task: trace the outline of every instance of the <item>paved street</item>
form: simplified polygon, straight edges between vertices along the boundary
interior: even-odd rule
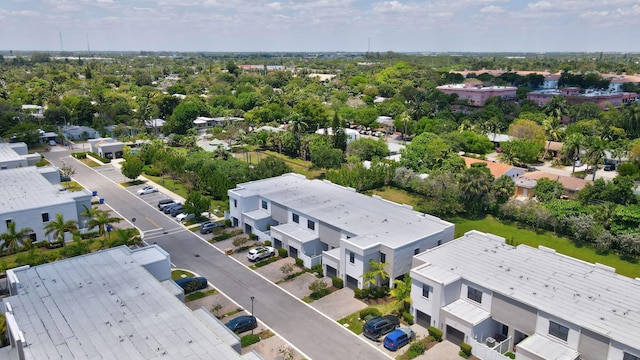
[[[251,308],[251,296],[255,297],[254,309],[257,317],[271,328],[290,342],[311,359],[384,359],[388,357],[369,343],[362,341],[355,335],[327,317],[242,265],[232,258],[227,256],[192,232],[187,230],[173,219],[159,211],[156,206],[158,200],[164,196],[160,193],[137,196],[134,191],[142,186],[126,188],[119,185],[122,180],[117,173],[105,167],[93,169],[70,157],[65,148],[60,148],[43,155],[56,166],[61,166],[61,159],[75,168],[76,173],[72,178],[91,191],[98,191],[98,196],[102,198],[123,217],[131,221],[135,218],[135,226],[145,233],[145,239],[150,243],[156,243],[171,255],[171,260],[177,267],[190,269],[206,277],[217,288],[245,308]],[[320,342],[331,346],[318,346]]]

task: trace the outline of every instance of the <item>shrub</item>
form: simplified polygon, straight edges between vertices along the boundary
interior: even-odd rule
[[[311,268],[311,272],[315,273],[316,277],[321,278],[324,276],[323,270],[322,268],[322,264],[316,264]]]
[[[143,169],[143,172],[148,175],[151,176],[161,176],[160,170],[158,168],[154,167],[151,165],[145,165]]]
[[[287,250],[283,248],[279,248],[278,251],[279,257],[284,258],[285,258],[289,255],[288,254]]]
[[[314,299],[312,300],[317,300],[331,293],[331,291],[327,288],[325,288],[318,291],[310,293],[310,298]]]
[[[258,236],[256,234],[252,233],[249,234],[249,239],[254,240],[254,241],[257,240]]]
[[[413,315],[412,315],[408,312],[403,312],[402,316],[404,320],[407,324],[411,325],[414,323],[414,319]]]
[[[226,233],[222,233],[222,234],[215,236],[212,239],[213,242],[225,240],[231,237],[232,235],[233,234]]]
[[[246,335],[241,338],[241,347],[246,347],[256,343],[260,341],[260,337],[258,335],[254,334],[248,334],[250,335]]]
[[[355,298],[360,299],[364,299],[368,297],[368,290],[364,289],[355,288],[354,290],[354,294]]]
[[[87,153],[85,152],[79,152],[77,153],[73,153],[71,154],[74,158],[79,159],[85,159],[87,157]]]
[[[428,329],[429,334],[437,341],[439,342],[442,341],[442,336],[443,334],[441,330],[432,326],[429,326]]]
[[[232,225],[232,221],[229,219],[227,219],[223,222],[225,222],[225,226],[227,227],[231,227]]]
[[[105,158],[96,153],[92,152],[88,152],[88,154],[95,158],[104,163],[110,163],[111,161],[111,159]]]
[[[369,307],[360,311],[359,316],[361,320],[365,320],[368,317],[373,317],[380,316],[382,315],[380,311],[377,308]]]
[[[368,292],[368,297],[372,299],[379,299],[384,297],[388,295],[389,293],[389,287],[387,286],[382,286],[378,287],[374,286],[369,288],[365,290]]]
[[[338,289],[342,289],[344,286],[344,281],[340,278],[336,276],[334,276],[331,278],[333,287],[337,288]]]
[[[327,285],[323,280],[319,279],[314,281],[309,285],[308,289],[312,291],[313,292],[319,292],[323,290],[327,289],[328,286]]]
[[[248,242],[250,240],[246,237],[242,236],[243,237],[238,237],[233,240],[232,243],[234,246],[238,247],[242,246]]]
[[[515,354],[511,352],[508,352],[504,354],[505,356],[510,358],[511,359],[515,359],[516,355]]]
[[[295,264],[300,267],[303,267],[304,265],[304,263],[302,259],[300,258],[295,258]]]
[[[410,345],[408,352],[409,359],[412,359],[424,354],[425,351],[424,346],[421,342],[415,342]]]
[[[463,342],[463,343],[460,344],[461,353],[465,355],[464,357],[466,358],[470,356],[471,356],[472,348],[472,346]]]
[[[264,241],[264,245],[267,246],[271,246],[272,244],[273,243],[269,240],[265,240],[267,241]]]

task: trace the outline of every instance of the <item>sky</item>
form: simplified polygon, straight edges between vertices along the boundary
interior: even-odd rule
[[[366,0],[283,0],[279,1],[245,0],[0,0],[0,50],[79,51],[137,51],[270,52],[283,51],[316,52],[339,51],[362,52],[545,52],[640,52],[637,29],[640,17],[640,0],[398,0],[388,1]]]

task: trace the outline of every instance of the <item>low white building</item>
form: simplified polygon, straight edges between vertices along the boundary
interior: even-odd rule
[[[196,118],[193,122],[194,127],[198,130],[205,130],[210,129],[216,126],[223,126],[230,123],[240,121],[244,121],[244,118],[236,117],[201,117]]]
[[[34,231],[30,236],[33,241],[47,240],[56,241],[50,236],[45,236],[44,228],[48,222],[55,220],[57,213],[62,214],[65,220],[74,220],[79,222],[78,226],[82,228],[85,220],[80,215],[84,210],[83,204],[90,208],[92,195],[86,190],[71,192],[67,191],[60,183],[60,176],[57,169],[50,166],[39,168],[28,166],[0,171],[0,233],[6,233],[11,222],[15,223],[16,231],[26,228],[30,228]]]
[[[10,293],[0,304],[7,320],[8,335],[11,345],[0,350],[0,358],[21,360],[68,359],[231,359],[257,360],[262,358],[252,350],[241,356],[240,340],[205,307],[192,311],[179,299],[184,296],[183,290],[171,280],[171,264],[169,254],[156,245],[131,250],[125,246],[117,247],[34,267],[26,266],[6,271]]]
[[[123,157],[124,143],[115,140],[111,138],[99,138],[97,139],[92,139],[88,141],[90,147],[90,151],[96,153],[102,157],[110,159],[121,158]]]
[[[94,139],[99,138],[100,136],[99,132],[91,127],[71,125],[72,126],[63,126],[62,128],[63,136],[67,139],[73,140]]]
[[[27,145],[21,141],[17,143],[0,143],[0,170],[11,169],[21,167],[33,166],[41,160],[41,155],[37,153],[29,154]]]
[[[346,136],[346,138],[347,144],[353,141],[361,138],[361,136],[359,132],[353,129],[345,128],[344,127],[344,132]],[[329,128],[322,128],[318,129],[315,133],[317,134],[324,135],[333,136],[333,130],[330,126]]]
[[[309,180],[299,174],[286,174],[278,177],[240,184],[234,189],[229,190],[230,214],[233,226],[239,226],[247,233],[256,234],[262,240],[270,240],[276,248],[286,248],[291,257],[302,259],[306,268],[322,263],[325,275],[340,277],[350,288],[364,288],[362,275],[370,270],[369,260],[388,264],[385,269],[392,279],[401,278],[410,271],[413,255],[454,239],[454,225],[433,216],[414,211],[411,206],[399,204],[384,200],[378,196],[369,197],[353,190],[327,181]]]
[[[436,327],[443,331],[445,338],[455,343],[465,342],[472,345],[474,354],[483,359],[505,359],[497,355],[510,351],[515,352],[519,360],[551,359],[556,360],[632,360],[640,358],[640,279],[632,279],[615,273],[615,269],[599,264],[592,264],[558,253],[554,250],[540,246],[538,249],[525,245],[512,246],[505,243],[505,239],[494,235],[471,231],[462,237],[414,257],[414,267],[411,271],[412,285],[411,295],[413,315],[419,325]]]

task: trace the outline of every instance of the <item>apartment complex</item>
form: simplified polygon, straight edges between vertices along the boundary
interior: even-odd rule
[[[452,94],[456,94],[460,100],[467,100],[470,105],[477,106],[483,106],[488,99],[492,97],[499,97],[506,101],[514,101],[516,98],[517,87],[507,86],[493,86],[485,87],[480,83],[466,83],[464,84],[451,84],[438,86],[437,89],[449,95]]]
[[[171,280],[171,265],[169,255],[158,246],[153,245],[134,250],[123,246],[33,267],[27,266],[6,271],[11,295],[0,304],[7,320],[8,336],[11,345],[0,349],[0,358],[21,360],[64,359],[231,359],[257,360],[262,358],[253,351],[240,356],[240,340],[205,308],[192,311],[180,300],[184,297],[183,290]]]
[[[276,248],[286,248],[290,256],[302,259],[306,267],[322,264],[325,275],[342,277],[348,287],[355,288],[364,288],[362,274],[370,270],[369,260],[388,264],[385,269],[392,279],[399,278],[410,271],[412,256],[454,239],[454,225],[435,217],[415,211],[409,206],[386,201],[377,196],[369,197],[358,193],[353,189],[340,186],[327,181],[309,180],[298,174],[286,174],[278,177],[241,184],[234,189],[229,190],[230,214],[233,225],[239,226],[247,233],[254,233],[262,240],[270,240]]]
[[[638,95],[636,93],[624,92],[599,91],[595,90],[587,90],[583,94],[579,88],[569,87],[570,88],[556,89],[551,89],[534,91],[527,93],[527,99],[536,102],[538,105],[543,106],[555,96],[561,96],[565,98],[568,104],[594,103],[604,108],[605,108],[610,104],[616,107],[625,105],[635,101]]]
[[[413,301],[412,310],[418,324],[437,327],[443,331],[447,339],[456,343],[467,342],[482,359],[500,359],[499,353],[514,351],[519,360],[553,359],[558,360],[635,360],[640,358],[640,301],[640,279],[632,279],[616,274],[615,269],[599,264],[592,264],[557,253],[552,249],[543,247],[535,248],[525,245],[513,246],[505,244],[505,239],[494,235],[471,231],[462,237],[413,257],[415,267],[411,270],[412,284],[411,297]]]

